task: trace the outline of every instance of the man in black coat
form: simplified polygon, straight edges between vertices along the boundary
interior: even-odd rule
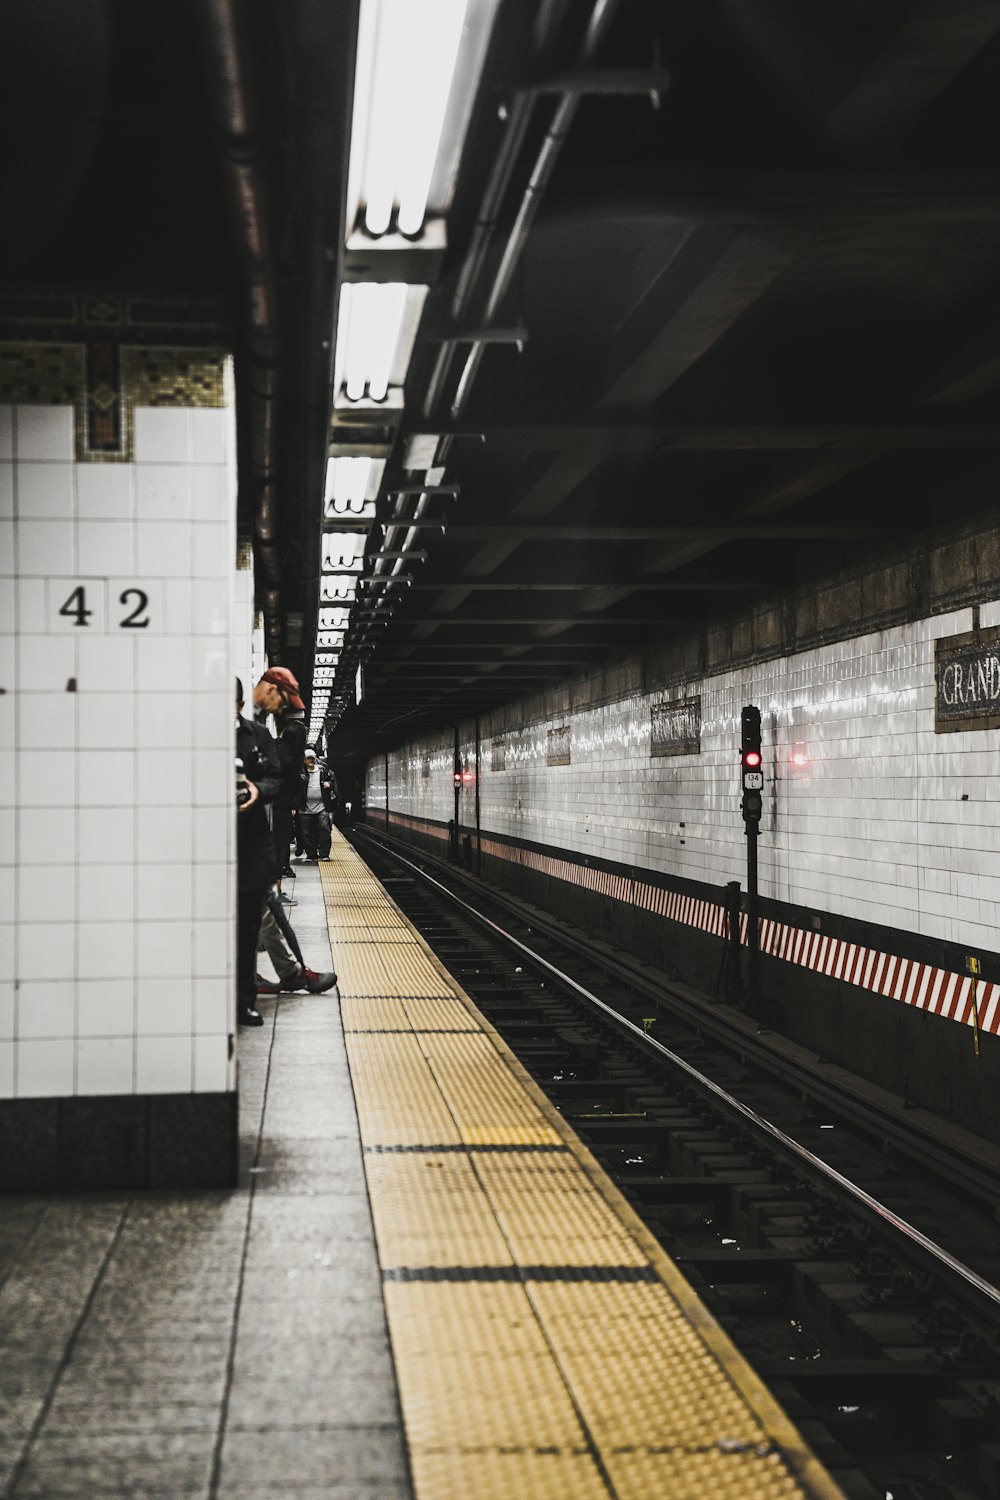
[[[264,806],[274,800],[279,790],[280,771],[274,740],[266,728],[242,717],[243,691],[241,681],[236,680],[236,757],[242,761],[246,780],[244,793],[238,792],[237,842],[238,860],[237,1014],[238,1024],[246,1026],[262,1026],[263,1019],[256,1006],[256,953],[264,898],[274,879],[274,851]]]

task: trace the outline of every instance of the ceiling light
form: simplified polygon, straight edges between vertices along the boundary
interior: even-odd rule
[[[326,608],[320,608],[318,612],[318,630],[324,632],[336,629],[334,621],[339,612],[338,610]]]
[[[335,609],[327,613],[332,615],[334,622],[332,628],[336,630],[345,629],[349,622],[350,616],[350,612],[348,608],[344,607]],[[318,645],[326,643],[317,642]]]
[[[322,569],[324,573],[342,573],[347,572],[360,573],[363,564],[366,540],[366,535],[351,532],[323,533],[322,540]]]
[[[357,588],[357,581],[356,577],[344,575],[326,576],[321,579],[320,600],[324,603],[350,603],[355,600]],[[338,615],[343,611],[325,611],[327,615],[331,617]]]
[[[347,396],[352,402],[362,399],[367,388],[371,400],[382,401],[387,393],[406,308],[407,286],[401,282],[373,283],[345,283],[341,290],[339,345],[344,340],[344,383]]]
[[[374,519],[374,506],[385,465],[385,460],[366,457],[330,457],[327,463],[325,497],[325,513],[327,517],[352,516]]]
[[[405,234],[417,234],[424,220],[466,15],[467,0],[361,0],[352,133],[350,202],[360,196],[365,204],[365,224],[369,233],[380,236],[389,228],[395,205],[399,207],[399,227]]]

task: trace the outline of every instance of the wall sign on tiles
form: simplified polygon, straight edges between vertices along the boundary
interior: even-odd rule
[[[1000,727],[1000,626],[941,639],[935,641],[935,730],[939,733]]]
[[[506,739],[501,736],[493,739],[491,743],[491,771],[496,772],[506,771],[506,752],[507,746]]]
[[[651,705],[651,756],[658,757],[700,753],[701,709],[700,695]]]
[[[148,635],[163,633],[162,584],[161,580],[145,580],[90,578],[51,578],[46,580],[46,634],[97,634],[116,633]]]
[[[567,765],[571,763],[570,742],[570,725],[566,725],[555,728],[549,729],[547,733],[547,752],[546,765],[551,766]]]

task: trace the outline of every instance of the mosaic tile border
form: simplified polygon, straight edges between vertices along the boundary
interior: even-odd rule
[[[107,339],[82,343],[0,342],[0,402],[24,405],[73,405],[76,458],[78,462],[132,462],[134,458],[134,406],[215,409],[229,405],[226,369],[229,356],[227,350],[196,347],[130,345]]]

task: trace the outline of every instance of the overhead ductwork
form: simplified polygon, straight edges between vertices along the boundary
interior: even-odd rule
[[[278,367],[280,345],[277,283],[269,227],[265,164],[243,13],[234,0],[199,0],[198,8],[210,105],[216,129],[232,231],[244,281],[245,333],[248,365],[241,397],[252,492],[254,547],[261,585],[257,593],[263,612],[267,657],[272,663],[281,661],[282,650],[278,500],[275,486]]]

